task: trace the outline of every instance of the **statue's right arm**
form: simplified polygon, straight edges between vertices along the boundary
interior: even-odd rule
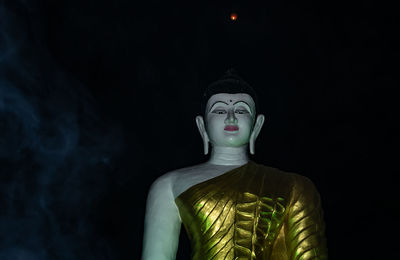
[[[171,186],[172,184],[172,178],[170,173],[157,179],[152,185],[149,192],[147,200],[146,207],[142,260],[174,260],[176,256],[179,240],[179,235],[181,227],[181,223],[179,213],[176,205],[174,199]]]

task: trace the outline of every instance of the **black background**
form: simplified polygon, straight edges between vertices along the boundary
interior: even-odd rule
[[[164,1],[92,0],[20,1],[0,1],[0,131],[1,136],[0,171],[0,259],[140,259],[145,202],[149,187],[156,178],[171,170],[203,162],[207,159],[202,153],[202,143],[193,119],[200,113],[201,96],[205,86],[217,79],[229,68],[234,67],[256,90],[266,122],[256,144],[256,155],[250,158],[256,162],[305,175],[315,183],[321,195],[325,216],[330,259],[389,259],[397,254],[397,226],[399,211],[396,177],[397,173],[397,117],[396,111],[400,46],[398,34],[400,21],[397,9],[378,1]],[[182,235],[177,259],[188,259],[190,255],[187,239]],[[231,12],[239,14],[236,21],[228,20]]]

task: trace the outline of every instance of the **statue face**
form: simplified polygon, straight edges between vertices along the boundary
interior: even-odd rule
[[[255,117],[255,105],[254,101],[250,95],[243,93],[232,94],[224,93],[221,93],[211,96],[207,103],[205,114],[206,118],[205,122],[208,135],[211,143],[216,146],[235,147],[243,146],[249,142],[249,140],[253,126]]]

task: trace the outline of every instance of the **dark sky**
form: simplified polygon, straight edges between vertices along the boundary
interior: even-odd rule
[[[150,184],[159,176],[171,170],[203,162],[207,159],[202,153],[202,143],[193,119],[200,113],[201,96],[205,87],[232,67],[256,90],[266,122],[257,142],[253,161],[307,176],[315,183],[321,195],[327,228],[328,247],[331,259],[388,259],[396,255],[395,240],[399,209],[395,177],[397,172],[398,117],[396,111],[400,49],[399,29],[400,19],[396,8],[377,1],[148,1],[58,0],[0,1],[0,259],[140,259],[145,201]],[[189,249],[180,246],[178,259],[188,259]],[[229,21],[231,11],[239,14],[236,21]],[[189,245],[183,234],[181,245]]]

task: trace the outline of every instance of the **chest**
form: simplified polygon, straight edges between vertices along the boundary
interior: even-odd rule
[[[202,245],[201,253],[204,248],[214,248],[209,251],[210,257],[218,255],[222,252],[224,256],[228,252],[223,252],[223,248],[235,247],[233,255],[249,259],[252,254],[264,254],[271,248],[283,224],[288,206],[288,194],[283,194],[276,189],[277,183],[260,176],[253,174],[246,175],[238,173],[217,177],[194,186],[180,196],[176,201],[184,224],[190,236],[196,244]]]

